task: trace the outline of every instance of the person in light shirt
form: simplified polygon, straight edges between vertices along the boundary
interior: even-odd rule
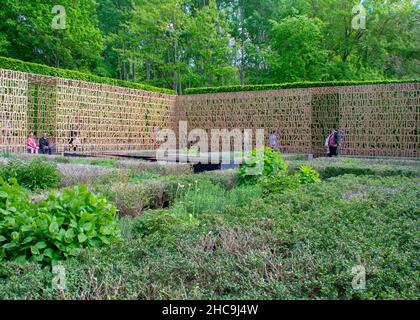
[[[34,137],[34,135],[35,134],[31,133],[28,138],[27,141],[27,149],[28,153],[32,154],[36,154],[38,150],[38,147]]]

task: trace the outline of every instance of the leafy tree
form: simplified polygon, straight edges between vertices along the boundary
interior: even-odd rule
[[[228,28],[223,12],[219,11],[215,0],[210,0],[209,4],[201,8],[193,18],[190,23],[188,29],[186,45],[186,59],[188,59],[188,72],[185,78],[189,87],[194,86],[206,86],[225,85],[233,83],[237,83],[237,74],[236,70],[231,64],[234,53],[233,49],[229,44],[230,38],[227,32]]]
[[[305,16],[299,16],[297,17],[289,17],[283,20],[279,23],[275,23],[272,30],[273,34],[273,43],[272,43],[274,54],[270,57],[271,73],[272,80],[276,82],[286,82],[306,80],[319,80],[325,78],[325,65],[327,58],[327,51],[322,47],[325,40],[323,33],[323,25],[322,21],[316,18],[309,18]]]
[[[58,67],[69,68],[85,71],[95,71],[101,63],[103,46],[101,34],[97,26],[98,22],[96,14],[96,2],[89,0],[63,0],[59,3],[66,9],[66,30],[53,30],[52,22],[55,15],[52,10],[56,2],[48,0],[19,1],[13,0],[5,0],[1,11],[0,29],[3,36],[0,40],[8,56],[28,61],[36,62]]]

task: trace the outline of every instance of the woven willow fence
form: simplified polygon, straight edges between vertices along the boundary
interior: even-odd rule
[[[31,74],[0,69],[0,123],[1,127],[0,152],[26,152],[26,138],[32,131],[38,139],[46,131],[57,151],[97,152],[125,150],[148,150],[158,148],[154,138],[153,129],[171,128],[177,130],[180,120],[187,122],[189,130],[197,128],[204,129],[210,133],[210,129],[265,129],[266,136],[276,129],[280,135],[280,145],[282,152],[324,154],[324,142],[331,129],[341,129],[344,134],[340,153],[347,155],[420,157],[420,83],[353,86],[343,87],[282,90],[176,96],[106,85]]]
[[[200,128],[210,131],[215,128],[242,129],[265,129],[266,138],[273,130],[278,130],[280,135],[280,148],[282,152],[299,153],[311,153],[317,155],[325,155],[324,143],[332,129],[340,130],[344,133],[340,150],[341,154],[348,155],[414,157],[420,157],[420,83],[412,84],[394,84],[302,89],[193,95],[180,97],[177,102],[178,118],[187,121],[189,129]]]
[[[93,83],[58,78],[4,70],[0,70],[0,94],[1,110],[0,114],[1,134],[0,152],[6,152],[19,153],[26,152],[26,140],[29,134],[33,133],[39,139],[45,131],[57,152],[73,151],[80,152],[94,152],[124,150],[145,150],[157,148],[156,140],[153,136],[153,129],[157,130],[167,128],[175,106],[176,96]]]
[[[63,79],[58,79],[57,88],[57,102],[56,135],[59,151],[63,151],[63,147],[72,137],[79,145],[78,151],[87,152],[125,150],[147,150],[156,148],[153,132],[154,127],[158,130],[167,128],[169,119],[174,111],[176,96],[142,91],[134,89],[122,88],[103,84],[99,84]]]
[[[0,152],[22,152],[26,143],[28,107],[28,75],[20,72],[8,71],[0,69],[0,102],[1,106],[0,115],[0,124],[1,128],[0,143]]]

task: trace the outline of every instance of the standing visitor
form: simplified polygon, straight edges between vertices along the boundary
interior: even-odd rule
[[[49,140],[47,136],[47,133],[44,132],[42,137],[39,142],[39,149],[43,155],[48,153],[50,155],[52,154],[52,150],[50,144],[49,145]]]
[[[36,154],[37,152],[38,147],[34,137],[33,133],[31,133],[28,138],[27,141],[27,149],[28,153],[32,154]]]
[[[328,137],[326,141],[327,146],[328,144],[328,149],[329,153],[328,156],[331,157],[337,156],[338,143],[339,141],[338,134],[336,130],[334,128],[331,133]]]
[[[275,151],[278,151],[278,131],[276,130],[274,131],[272,131],[269,136],[269,140],[271,148]]]

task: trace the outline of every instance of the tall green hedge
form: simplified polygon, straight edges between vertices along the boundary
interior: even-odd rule
[[[170,89],[160,88],[142,84],[126,81],[98,76],[86,73],[75,71],[56,68],[34,63],[26,62],[12,58],[0,57],[0,69],[4,69],[24,72],[43,75],[76,80],[90,82],[100,83],[122,87],[148,91],[176,95],[175,91]]]
[[[411,79],[409,80],[382,80],[360,81],[341,81],[319,82],[297,82],[291,83],[273,84],[255,85],[231,86],[213,87],[191,88],[185,90],[186,95],[202,94],[217,93],[240,92],[247,91],[254,91],[275,90],[284,89],[305,88],[324,87],[347,86],[363,85],[376,84],[388,84],[411,83],[416,83],[420,82],[420,79]]]
[[[26,62],[12,58],[0,57],[0,69],[4,69],[31,73],[70,79],[91,82],[100,83],[129,88],[154,92],[176,95],[176,91],[170,89],[160,88],[143,84],[103,77],[81,72],[56,68],[34,63]],[[305,88],[323,87],[346,86],[378,84],[419,83],[420,79],[410,79],[408,80],[383,80],[361,81],[342,81],[320,82],[300,82],[276,84],[252,85],[244,85],[213,87],[191,88],[185,90],[186,95],[214,93],[221,93],[234,92],[253,91],[276,90],[282,89]]]

